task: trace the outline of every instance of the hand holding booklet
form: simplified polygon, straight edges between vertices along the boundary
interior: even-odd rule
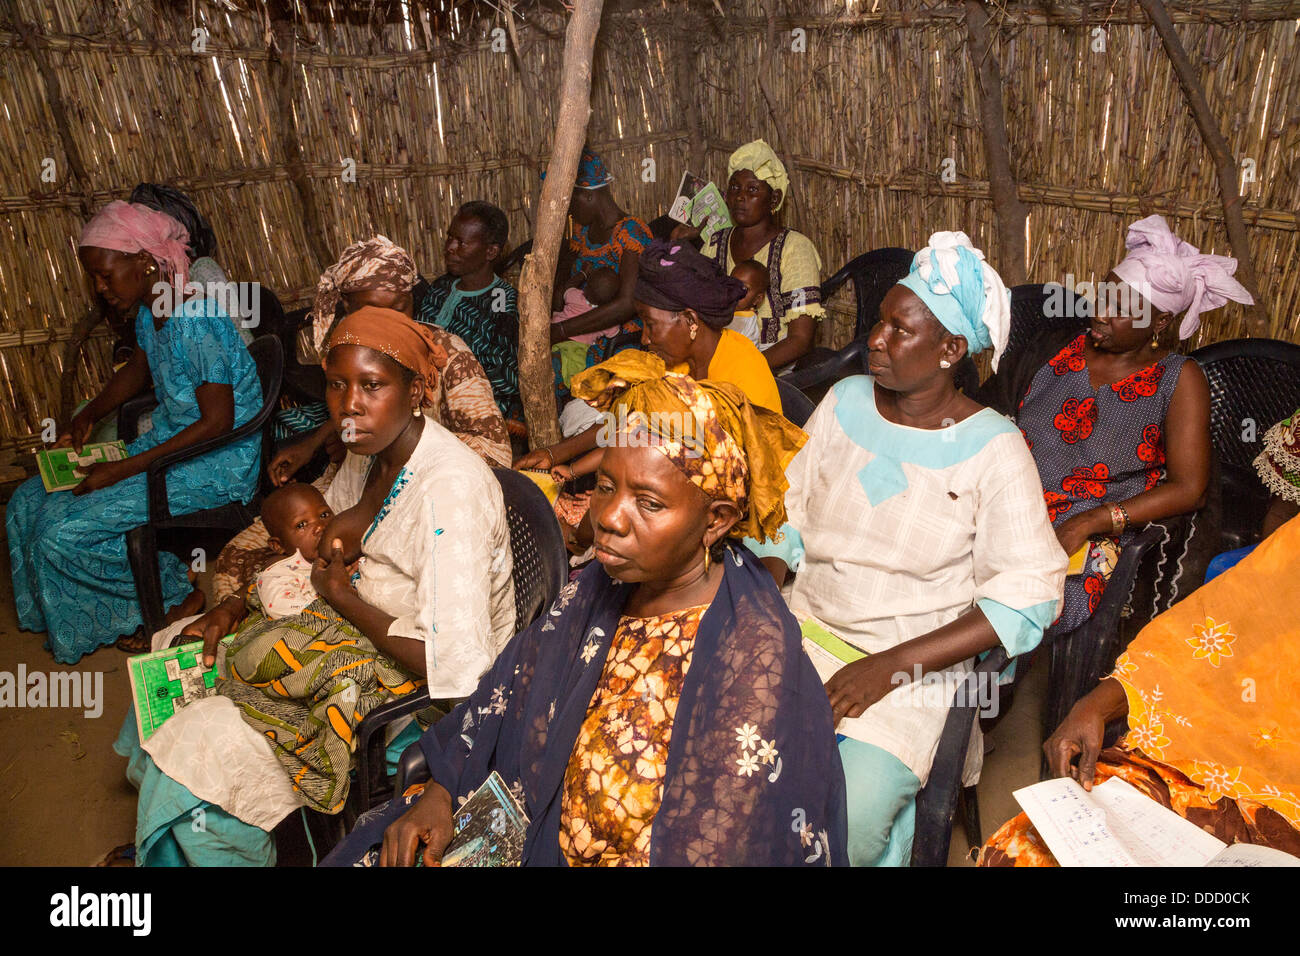
[[[1055,778],[1017,790],[1013,794],[1061,866],[1177,867],[1227,867],[1300,866],[1300,858],[1271,848],[1242,844],[1229,845],[1145,795],[1121,779],[1113,777],[1087,791],[1073,778]]]

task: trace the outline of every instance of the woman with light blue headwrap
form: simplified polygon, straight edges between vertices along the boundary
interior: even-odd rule
[[[806,645],[826,686],[837,725],[847,785],[850,861],[856,865],[908,865],[913,834],[915,795],[926,782],[955,688],[977,654],[1002,644],[1011,657],[1032,650],[1059,609],[1066,560],[1047,519],[1033,461],[1015,425],[959,392],[952,372],[965,355],[991,348],[996,362],[1006,344],[1010,296],[998,275],[962,232],[941,232],[916,256],[909,275],[886,295],[868,341],[870,374],[844,379],[827,395],[806,426],[811,438],[789,466],[784,537],[778,544],[748,542],[782,585],[789,571],[799,572],[785,593],[793,614],[803,622]],[[982,747],[975,740],[969,751],[966,783],[978,778]]]

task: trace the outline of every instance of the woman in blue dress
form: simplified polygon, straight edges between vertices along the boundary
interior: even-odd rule
[[[138,348],[101,391],[61,431],[57,445],[82,448],[94,423],[152,386],[158,399],[151,428],[129,445],[127,459],[91,465],[83,482],[71,492],[47,493],[38,477],[21,485],[8,504],[6,518],[16,609],[22,629],[47,632],[46,646],[60,663],[73,663],[99,646],[135,632],[143,623],[125,545],[126,532],[147,522],[146,472],[156,458],[227,433],[255,416],[263,400],[254,362],[228,318],[213,302],[198,298],[164,310],[167,294],[155,298],[155,283],[168,282],[171,301],[178,301],[187,276],[186,231],[175,219],[144,206],[117,201],[100,210],[83,231],[78,255],[96,290],[116,312],[134,312]],[[168,503],[173,514],[183,514],[253,497],[261,459],[258,435],[254,435],[174,466],[167,473]],[[202,596],[192,592],[181,560],[165,551],[158,556],[165,609],[187,601],[186,613],[201,611]]]

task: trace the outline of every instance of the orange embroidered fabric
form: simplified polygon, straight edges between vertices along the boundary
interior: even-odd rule
[[[1294,692],[1296,671],[1300,668],[1300,625],[1294,604],[1296,554],[1300,554],[1300,519],[1295,517],[1273,533],[1241,562],[1148,624],[1118,660],[1113,675],[1123,685],[1128,701],[1128,730],[1119,747],[1106,752],[1098,766],[1098,782],[1116,774],[1225,841],[1255,842],[1300,855],[1300,700]],[[997,859],[992,850],[1025,866],[1018,857],[1054,862],[1022,814],[1003,827],[984,849],[984,858]]]
[[[649,865],[651,827],[662,798],[668,752],[678,700],[691,660],[696,630],[707,605],[649,618],[622,617],[567,768],[561,798],[560,850],[570,866],[644,866]]]

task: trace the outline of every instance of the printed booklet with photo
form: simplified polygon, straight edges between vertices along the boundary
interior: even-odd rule
[[[184,706],[212,694],[225,647],[234,635],[227,635],[218,647],[218,659],[211,668],[204,668],[202,661],[202,640],[128,658],[128,669],[140,740],[145,741],[168,719]]]
[[[706,248],[713,235],[720,230],[732,226],[725,200],[717,186],[687,171],[683,175],[677,194],[670,207],[669,217],[681,223],[701,228],[700,237]]]

